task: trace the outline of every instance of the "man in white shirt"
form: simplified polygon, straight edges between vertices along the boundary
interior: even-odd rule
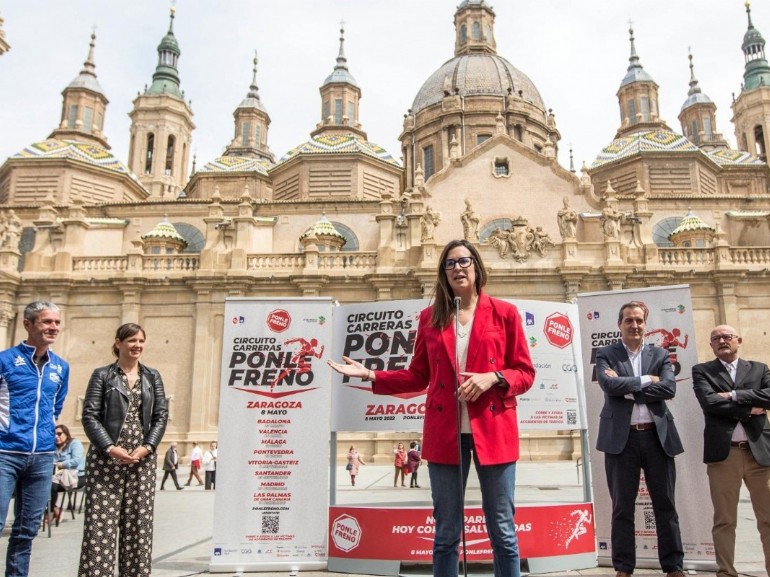
[[[683,447],[666,402],[675,397],[676,384],[668,350],[645,343],[644,339],[648,309],[642,301],[632,301],[621,306],[618,318],[621,341],[601,348],[596,354],[596,374],[605,399],[601,414],[596,449],[604,452],[605,470],[612,503],[611,551],[616,577],[627,577],[634,572],[636,561],[635,524],[635,505],[642,470],[653,507],[657,534],[658,556],[662,570],[670,577],[684,577],[682,571],[684,554],[675,502],[676,471],[673,457],[683,452]]]
[[[696,365],[692,369],[694,390],[705,415],[704,446],[704,461],[707,465],[710,490],[714,512],[712,534],[719,577],[737,577],[734,562],[737,507],[742,483],[746,484],[756,516],[763,546],[766,568],[770,574],[770,431],[766,411],[770,406],[770,373],[767,364],[739,359],[739,350],[742,340],[735,328],[721,324],[713,329],[710,336],[710,345],[717,359]]]

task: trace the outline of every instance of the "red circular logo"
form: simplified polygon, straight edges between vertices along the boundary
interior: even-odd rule
[[[282,309],[277,309],[268,314],[266,323],[269,329],[274,332],[282,332],[288,329],[291,323],[291,318],[288,312]]]
[[[548,316],[545,320],[544,332],[547,340],[552,345],[558,348],[565,348],[572,342],[573,336],[573,327],[570,320],[565,314],[559,313],[555,313]]]

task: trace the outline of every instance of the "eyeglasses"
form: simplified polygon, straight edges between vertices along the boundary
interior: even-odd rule
[[[56,436],[65,436],[65,433],[62,431],[58,431],[54,434],[56,434]]]
[[[473,257],[462,257],[458,259],[446,259],[443,264],[444,269],[451,270],[455,268],[455,265],[458,265],[462,268],[468,268],[473,262]]]
[[[722,335],[715,335],[710,338],[711,342],[715,342],[714,343],[722,341],[729,342],[736,338],[738,338],[738,335],[729,334],[726,334]]]

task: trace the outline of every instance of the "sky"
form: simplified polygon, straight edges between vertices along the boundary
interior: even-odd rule
[[[191,101],[196,127],[191,142],[199,167],[219,156],[232,139],[234,129],[232,113],[246,95],[251,82],[254,51],[258,51],[257,81],[260,97],[271,118],[268,143],[277,160],[294,147],[308,140],[321,116],[319,88],[334,68],[339,48],[340,22],[344,21],[347,64],[362,91],[360,119],[369,140],[382,146],[399,160],[402,120],[425,79],[454,55],[454,14],[458,0],[175,0],[174,32],[182,50],[178,65],[184,97]],[[682,133],[677,117],[689,89],[688,49],[692,50],[696,77],[704,93],[717,104],[717,129],[735,146],[730,104],[740,90],[744,66],[741,43],[748,24],[743,0],[487,0],[496,13],[495,30],[498,53],[530,78],[538,88],[547,108],[553,109],[560,134],[559,162],[569,169],[569,148],[573,147],[575,168],[593,161],[603,147],[611,142],[620,123],[616,93],[628,66],[630,50],[628,27],[632,23],[641,64],[658,84],[661,116],[675,132]],[[0,57],[0,163],[31,143],[44,140],[60,122],[63,89],[81,72],[93,29],[96,33],[95,64],[98,79],[109,101],[104,129],[115,156],[127,163],[132,99],[151,82],[157,61],[157,45],[168,29],[170,2],[155,0],[0,0],[0,15],[10,51]],[[755,1],[751,7],[754,26],[770,40],[770,3]]]

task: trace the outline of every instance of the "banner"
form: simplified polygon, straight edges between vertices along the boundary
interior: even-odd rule
[[[431,562],[435,524],[431,508],[369,508],[345,506],[332,506],[329,515],[330,557],[344,557],[350,559],[383,560],[396,559],[405,562]],[[592,508],[591,503],[529,506],[517,506],[515,518],[521,558],[535,558],[593,553],[595,549]],[[483,511],[480,507],[466,507],[464,512],[468,562],[492,561],[493,556],[492,548],[487,534]]]
[[[635,299],[643,301],[649,309],[644,342],[668,349],[677,384],[676,397],[667,403],[686,451],[675,458],[677,472],[676,503],[685,555],[685,568],[715,569],[711,532],[712,512],[706,468],[702,461],[703,449],[703,422],[701,409],[692,389],[691,367],[698,362],[689,286],[672,286],[577,295],[581,321],[580,328],[583,345],[583,371],[587,379],[586,395],[589,437],[591,448],[595,448],[601,410],[604,403],[604,396],[595,375],[595,358],[597,349],[620,340],[617,318],[621,305]],[[611,566],[611,544],[610,540],[611,502],[606,482],[603,453],[594,450],[591,460],[596,516],[596,532],[600,564]],[[656,530],[652,506],[643,477],[636,504],[636,545],[637,567],[658,567]]]
[[[332,305],[330,299],[226,299],[221,380],[218,468],[210,571],[214,572],[322,569],[326,568],[329,463],[330,371],[325,361],[330,357]]]
[[[578,318],[577,307],[573,304],[509,299],[519,310],[532,359],[537,372],[535,384],[528,392],[518,398],[518,417],[521,430],[565,430],[584,429],[585,404],[580,366],[580,335],[576,330]],[[429,304],[424,299],[344,305],[336,308],[334,318],[334,347],[336,360],[346,355],[373,370],[394,370],[408,367],[413,354],[420,311]],[[396,395],[374,395],[370,383],[334,373],[332,377],[333,404],[332,431],[422,431],[426,395],[422,392]]]

